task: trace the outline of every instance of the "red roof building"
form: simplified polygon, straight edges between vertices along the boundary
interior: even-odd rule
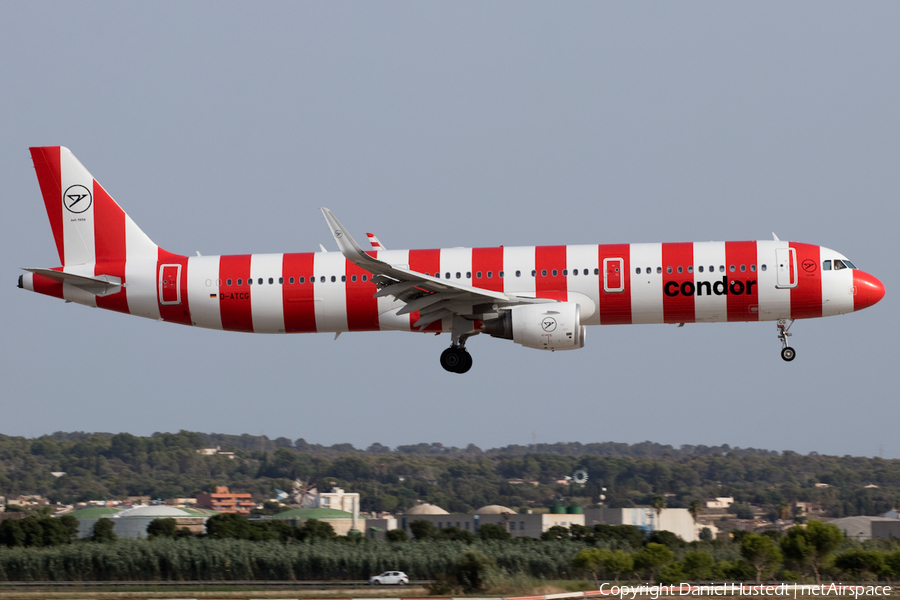
[[[232,513],[249,514],[251,509],[255,508],[256,504],[252,499],[251,494],[244,494],[230,493],[228,488],[223,486],[217,486],[215,493],[201,493],[196,496],[197,504],[197,508],[208,508],[223,513]]]

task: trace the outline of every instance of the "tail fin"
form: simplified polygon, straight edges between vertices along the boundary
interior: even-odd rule
[[[61,262],[65,266],[111,261],[123,261],[127,258],[156,258],[159,249],[137,226],[66,147],[30,147],[34,165]]]

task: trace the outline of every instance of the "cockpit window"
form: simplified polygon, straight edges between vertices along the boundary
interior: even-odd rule
[[[851,269],[856,269],[855,265],[848,260],[844,259],[843,261],[846,266]]]
[[[830,260],[824,260],[823,263],[822,267],[823,271],[827,271],[832,270],[832,261]]]
[[[834,260],[833,262],[834,266],[834,270],[840,270],[846,268],[846,266],[843,261],[839,260]]]

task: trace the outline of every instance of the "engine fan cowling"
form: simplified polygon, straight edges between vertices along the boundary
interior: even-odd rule
[[[583,348],[586,335],[585,326],[581,324],[580,309],[578,304],[570,302],[564,303],[531,304],[512,307],[498,318],[485,321],[481,330],[493,337],[508,339],[526,347],[543,350],[567,350]]]

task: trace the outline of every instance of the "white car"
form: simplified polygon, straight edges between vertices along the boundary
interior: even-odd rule
[[[405,585],[409,583],[409,578],[404,572],[398,571],[388,571],[379,575],[371,577],[369,580],[370,585]]]

